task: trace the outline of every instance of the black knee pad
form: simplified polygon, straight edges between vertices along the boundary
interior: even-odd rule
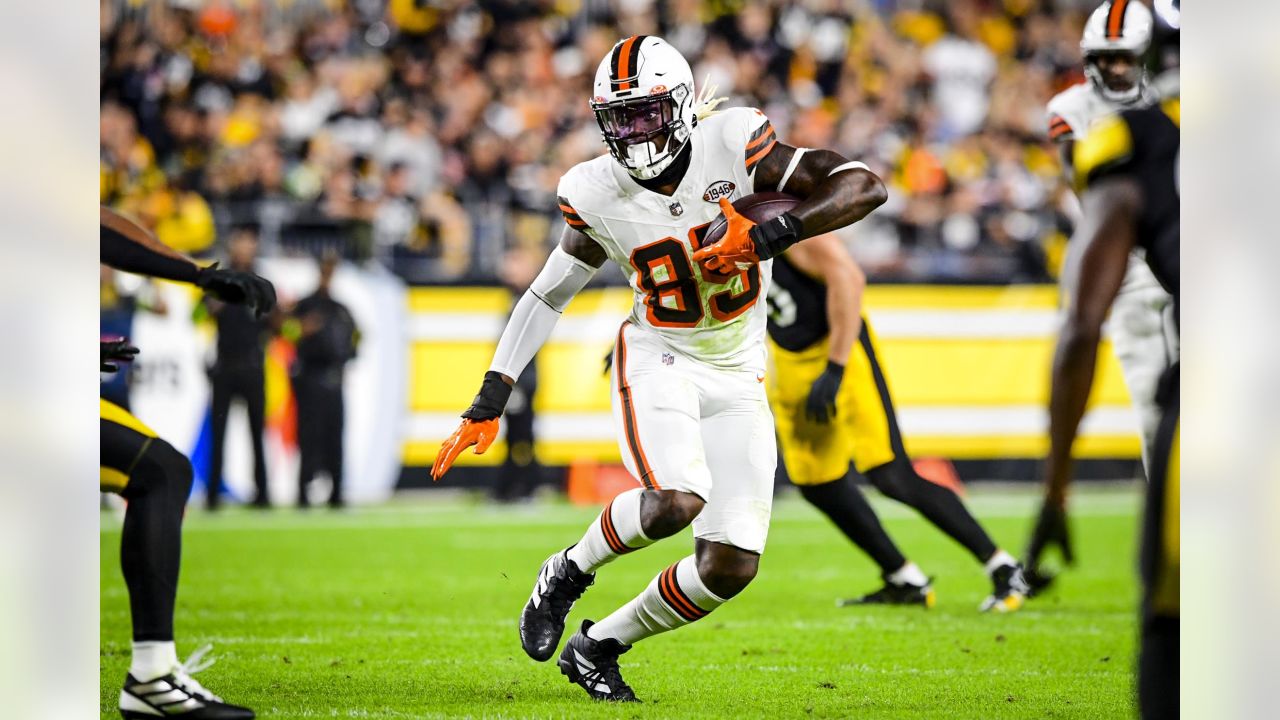
[[[184,505],[193,485],[193,471],[189,459],[166,441],[160,438],[153,438],[144,452],[135,464],[123,496],[129,500],[148,495],[157,494],[176,499]]]

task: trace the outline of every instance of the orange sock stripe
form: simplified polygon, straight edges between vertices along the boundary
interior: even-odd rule
[[[630,389],[626,379],[626,359],[625,330],[630,321],[623,323],[617,338],[615,363],[617,367],[620,396],[623,404],[624,428],[628,445],[644,485],[647,489],[661,490],[641,445]]]
[[[601,527],[607,543],[613,551],[618,554],[624,554],[632,551],[633,549],[628,547],[621,540],[613,523],[611,514],[612,502],[603,511],[601,517]]]
[[[709,612],[697,607],[679,587],[676,581],[676,565],[672,565],[661,573],[659,577],[659,586],[660,594],[665,602],[678,614],[687,621],[692,622],[706,616]]]

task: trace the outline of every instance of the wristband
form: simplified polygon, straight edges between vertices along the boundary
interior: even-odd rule
[[[755,225],[749,230],[749,235],[753,242],[758,258],[763,261],[778,256],[788,248],[804,238],[803,224],[799,218],[788,212],[766,222]]]
[[[468,409],[460,416],[472,420],[487,420],[499,417],[503,412],[512,392],[512,386],[507,384],[502,378],[501,374],[494,371],[486,371],[481,388]]]

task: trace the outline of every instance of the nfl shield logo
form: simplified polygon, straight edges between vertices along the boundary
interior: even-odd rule
[[[663,353],[662,357],[662,361],[664,365],[671,366],[674,364],[674,356],[670,353]]]
[[[683,208],[680,202],[676,201],[670,204],[669,209],[670,213],[674,216],[680,216],[683,212]]]

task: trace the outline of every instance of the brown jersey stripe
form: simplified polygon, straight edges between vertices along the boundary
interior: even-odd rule
[[[749,172],[776,146],[777,142],[770,134],[770,139],[767,145],[746,160],[746,168]]]
[[[684,592],[680,589],[676,580],[676,565],[672,565],[661,573],[659,577],[659,587],[660,595],[667,604],[679,615],[689,623],[705,617],[708,613],[692,603]]]
[[[657,482],[639,440],[638,425],[635,415],[631,391],[626,378],[626,358],[625,329],[630,322],[625,320],[619,331],[615,349],[615,364],[618,375],[619,392],[623,407],[624,429],[628,446],[640,475],[640,479],[647,489],[662,490]]]
[[[1128,0],[1113,0],[1107,18],[1106,38],[1110,40],[1117,40],[1122,37],[1123,23],[1124,17],[1129,3]]]

